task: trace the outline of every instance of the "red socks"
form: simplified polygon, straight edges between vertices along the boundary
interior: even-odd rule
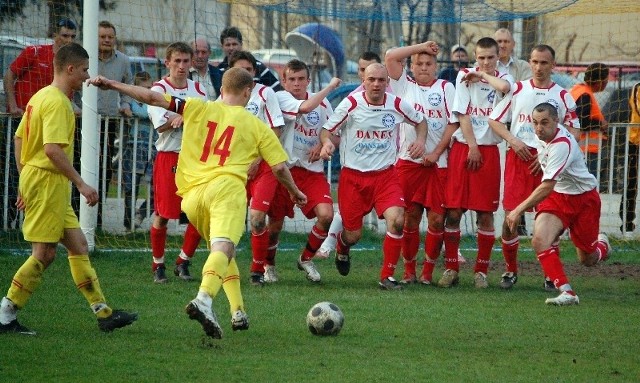
[[[445,269],[450,269],[455,271],[459,271],[458,255],[461,233],[459,229],[451,229],[445,228],[443,239],[445,247]]]
[[[310,233],[309,233],[307,242],[301,256],[301,261],[306,261],[311,260],[314,256],[316,251],[319,249],[323,242],[327,237],[328,233],[325,231],[323,231],[314,225]]]
[[[488,269],[492,251],[495,240],[495,232],[490,230],[490,232],[478,230],[477,232],[477,236],[478,252],[474,272],[481,272],[488,275]]]
[[[502,239],[502,249],[505,262],[506,266],[506,271],[516,273],[518,272],[517,257],[519,246],[519,237],[516,236],[515,238],[508,240]]]
[[[383,263],[381,271],[381,280],[385,279],[389,277],[393,277],[397,263],[399,259],[402,248],[402,235],[395,235],[387,232],[385,237],[383,241]]]

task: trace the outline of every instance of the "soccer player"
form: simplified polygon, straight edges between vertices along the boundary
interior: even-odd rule
[[[88,79],[89,55],[81,45],[69,42],[58,50],[54,58],[54,76],[52,84],[37,92],[26,105],[25,113],[15,135],[15,157],[20,175],[18,207],[26,212],[22,229],[25,240],[32,243],[32,254],[17,271],[6,296],[0,302],[0,333],[14,332],[34,336],[35,332],[20,324],[17,319],[17,310],[22,309],[41,282],[44,272],[54,260],[58,243],[62,243],[68,251],[68,259],[73,280],[97,317],[99,329],[106,332],[129,325],[137,319],[137,314],[113,309],[107,305],[94,269],[89,259],[87,242],[70,203],[71,191],[69,181],[77,187],[89,206],[94,206],[98,201],[98,192],[86,183],[72,165],[75,125],[75,119],[69,95],[82,89],[83,82]]]
[[[413,105],[415,109],[421,112],[427,120],[429,132],[427,138],[424,158],[413,159],[408,153],[407,148],[416,138],[415,128],[410,124],[404,123],[400,124],[399,139],[400,147],[399,156],[395,166],[407,206],[403,232],[402,253],[405,270],[401,283],[405,284],[418,282],[416,275],[416,259],[420,244],[419,227],[424,208],[428,209],[427,217],[428,225],[425,241],[425,259],[420,279],[421,284],[431,285],[433,269],[443,243],[444,227],[444,187],[447,176],[447,150],[453,133],[457,128],[457,120],[451,111],[456,88],[449,81],[436,79],[438,45],[434,42],[429,41],[419,44],[391,49],[384,56],[394,94]],[[411,57],[411,71],[414,78],[409,77],[402,62]]]
[[[140,101],[166,109],[183,116],[184,120],[183,146],[179,157],[176,178],[183,209],[202,235],[210,244],[210,254],[203,268],[201,285],[197,295],[185,308],[190,318],[199,321],[206,334],[213,338],[222,338],[222,330],[212,309],[212,301],[222,286],[230,303],[232,330],[247,330],[250,322],[245,312],[240,286],[239,272],[235,259],[235,248],[244,230],[246,207],[246,186],[248,166],[259,156],[269,163],[278,180],[285,185],[295,203],[304,206],[307,197],[297,188],[285,163],[287,156],[273,131],[260,120],[244,109],[250,97],[254,79],[245,69],[229,68],[223,75],[221,92],[225,95],[222,102],[211,102],[196,98],[184,99],[113,81],[100,77],[91,80],[92,85],[119,90]]]
[[[569,93],[550,79],[555,63],[555,51],[549,45],[538,45],[531,50],[530,61],[533,75],[531,79],[514,83],[506,96],[496,107],[490,115],[489,124],[495,133],[501,136],[509,145],[505,162],[503,207],[505,211],[505,217],[540,185],[542,175],[538,167],[538,147],[540,142],[536,137],[530,116],[535,106],[543,102],[551,103],[557,107],[559,118],[567,129],[576,132],[580,127],[576,112],[576,105]],[[507,271],[501,277],[500,288],[509,289],[517,282],[518,265],[517,260],[519,237],[517,230],[512,232],[504,220],[502,227],[502,249]],[[505,124],[511,122],[509,130]]]
[[[543,171],[542,182],[529,196],[506,216],[507,225],[514,230],[522,213],[537,205],[537,214],[535,219],[532,245],[542,268],[561,292],[559,296],[546,299],[545,303],[559,306],[578,304],[579,300],[566,277],[559,254],[559,236],[567,229],[576,248],[578,257],[583,265],[592,266],[607,259],[612,251],[607,236],[599,233],[599,226],[601,210],[601,199],[596,189],[597,183],[596,178],[588,171],[583,155],[574,137],[560,124],[557,107],[549,103],[543,103],[535,106],[531,117],[535,133],[541,142],[541,151],[538,157]]]
[[[283,72],[282,83],[285,89],[276,93],[285,119],[285,125],[281,139],[289,157],[287,162],[295,182],[307,197],[308,203],[300,209],[308,219],[316,218],[316,222],[309,233],[307,242],[298,260],[298,268],[306,273],[306,278],[312,282],[320,282],[321,277],[312,260],[320,246],[325,239],[333,218],[333,203],[330,191],[330,186],[324,173],[324,163],[320,158],[321,144],[319,138],[321,129],[333,112],[331,105],[326,98],[330,91],[338,87],[341,82],[338,78],[333,78],[328,85],[317,93],[307,92],[310,81],[310,72],[308,66],[300,60],[292,60],[287,63]],[[276,247],[278,237],[283,225],[285,216],[293,218],[293,205],[288,198],[282,186],[276,196],[276,200],[271,209],[269,230]],[[268,257],[265,269],[265,279],[272,279],[276,275],[274,257]]]
[[[278,182],[267,162],[258,157],[249,167],[247,189],[250,200],[249,212],[251,232],[252,262],[250,268],[250,283],[255,286],[262,286],[265,281],[265,261],[267,257],[269,242],[269,233],[267,229],[266,217],[275,195]],[[251,97],[245,108],[264,122],[279,136],[285,123],[278,99],[273,89],[265,85],[255,83],[252,89]],[[237,51],[230,56],[229,67],[236,67],[244,69],[256,79],[257,63],[253,55],[247,51]],[[268,281],[273,282],[278,278],[274,275]]]
[[[148,113],[154,127],[158,133],[158,139],[156,143],[157,154],[153,170],[155,215],[150,230],[150,234],[153,260],[152,269],[155,283],[167,283],[164,257],[167,234],[167,226],[169,219],[179,219],[181,215],[181,198],[176,194],[177,188],[175,181],[175,176],[182,139],[182,117],[176,113],[156,106],[148,106]],[[169,71],[169,76],[162,79],[153,85],[151,90],[157,92],[183,98],[190,97],[196,97],[206,100],[207,96],[206,91],[198,83],[188,79],[189,70],[194,52],[187,43],[177,42],[167,46],[165,64]],[[185,232],[183,245],[180,253],[176,259],[174,274],[184,281],[192,280],[189,270],[190,260],[198,246],[200,239],[198,232],[192,224],[188,224]]]
[[[445,192],[445,205],[447,212],[444,237],[445,249],[445,272],[437,284],[442,287],[450,287],[458,283],[458,253],[460,238],[460,220],[464,210],[474,210],[477,214],[477,234],[478,250],[474,272],[474,281],[476,288],[488,288],[487,275],[492,248],[495,241],[494,220],[493,214],[498,208],[500,189],[500,164],[498,146],[502,139],[489,128],[488,118],[500,95],[509,91],[513,81],[510,75],[496,71],[498,56],[498,44],[492,38],[486,37],[478,40],[475,50],[478,67],[462,69],[458,74],[453,111],[457,115],[460,127],[453,135],[453,141],[449,155],[449,174],[455,174],[455,177],[448,177]]]
[[[339,104],[334,113],[323,127],[320,137],[322,145],[320,156],[327,160],[335,149],[330,135],[341,134],[340,153],[342,168],[340,174],[338,192],[338,202],[343,221],[344,229],[338,236],[337,252],[335,260],[336,266],[341,275],[348,275],[350,268],[349,248],[358,242],[362,234],[363,217],[375,208],[379,217],[386,219],[387,231],[383,244],[383,264],[381,272],[379,286],[383,289],[395,290],[401,288],[393,276],[401,252],[405,202],[394,166],[397,156],[396,140],[397,130],[396,124],[404,121],[414,125],[417,133],[415,141],[406,148],[411,158],[419,158],[424,154],[427,129],[423,114],[414,109],[412,105],[391,94],[385,92],[388,82],[388,72],[382,64],[375,63],[368,66],[365,71],[364,91],[347,97]]]

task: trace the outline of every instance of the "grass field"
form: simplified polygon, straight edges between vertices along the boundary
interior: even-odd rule
[[[494,251],[489,290],[479,291],[473,287],[471,264],[462,265],[461,284],[451,290],[416,285],[399,292],[379,291],[376,285],[381,257],[376,251],[354,251],[351,274],[344,278],[337,273],[331,259],[317,262],[324,282],[311,285],[295,267],[296,251],[283,251],[278,254],[279,283],[258,288],[242,283],[251,325],[248,331],[233,333],[230,328],[228,305],[222,291],[213,304],[225,332],[223,340],[213,341],[203,337],[199,323],[189,320],[182,309],[197,291],[198,282],[182,282],[172,277],[167,285],[154,285],[149,270],[151,257],[148,251],[100,251],[92,256],[108,301],[115,307],[137,310],[141,318],[132,326],[107,335],[98,331],[95,319],[81,295],[75,290],[64,254],[46,271],[44,281],[20,316],[21,322],[39,333],[36,337],[3,335],[0,341],[0,382],[36,382],[205,382],[384,382],[388,381],[445,382],[640,382],[640,278],[640,257],[633,251],[613,255],[612,263],[590,270],[576,266],[573,248],[563,245],[563,256],[568,266],[571,282],[582,300],[579,306],[558,308],[544,305],[544,299],[552,295],[543,291],[532,253],[523,251],[521,259],[526,265],[514,290],[502,292],[497,286],[502,267],[501,253]],[[346,315],[345,327],[337,337],[317,337],[310,334],[305,325],[306,312],[314,303],[325,300],[338,304]],[[0,291],[3,295],[24,256],[0,250]],[[249,253],[244,242],[238,256],[244,282],[248,276]],[[192,270],[198,274],[207,253],[198,251]],[[293,236],[285,240],[290,246],[301,246],[302,237]],[[465,238],[463,248],[473,247],[473,239]],[[364,244],[374,245],[376,238],[371,235]],[[167,259],[172,263],[175,253],[168,250]],[[436,279],[443,270],[440,263],[436,268]]]

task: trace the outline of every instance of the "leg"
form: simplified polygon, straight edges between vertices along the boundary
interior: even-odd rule
[[[619,211],[620,218],[622,219],[622,225],[620,228],[623,233],[635,231],[635,225],[633,221],[635,220],[636,201],[638,192],[638,160],[640,147],[639,145],[629,144],[629,152],[626,189],[621,199]],[[626,215],[624,215],[624,209],[626,206]]]
[[[510,289],[517,281],[517,275],[518,269],[517,258],[519,246],[519,237],[518,228],[514,233],[505,222],[503,220],[501,244],[506,267],[506,271],[502,276],[500,287],[504,289]],[[505,209],[504,213],[506,217],[510,212],[509,210]]]
[[[314,208],[314,212],[317,218],[316,222],[308,236],[307,242],[303,251],[298,261],[298,268],[306,272],[307,279],[313,282],[320,282],[321,278],[320,274],[317,270],[312,260],[316,252],[327,237],[327,232],[331,224],[333,217],[333,205],[328,203],[319,203]]]
[[[427,214],[428,226],[425,238],[425,258],[422,272],[420,280],[422,284],[431,284],[434,267],[442,248],[444,236],[444,216],[431,210],[429,210]]]
[[[264,282],[264,265],[266,260],[269,243],[269,231],[267,230],[266,219],[266,212],[250,208],[251,243],[252,253],[252,261],[250,269],[251,273],[251,285],[262,286]]]
[[[325,259],[328,258],[330,253],[336,249],[337,241],[337,236],[343,229],[342,218],[338,211],[336,212],[330,225],[327,237],[321,245],[319,250],[316,253],[316,257]]]
[[[183,240],[183,244],[180,252],[176,259],[175,264],[174,275],[185,281],[189,281],[193,279],[190,274],[189,269],[190,261],[194,254],[200,242],[201,237],[194,225],[190,223],[187,226]]]
[[[168,219],[167,219],[156,214],[150,229],[150,235],[153,260],[152,267],[152,271],[154,274],[154,283],[166,283],[167,281],[165,264],[164,263],[164,257],[167,234],[167,229]]]
[[[460,222],[463,212],[463,210],[459,208],[453,208],[451,209],[447,209],[445,222],[445,226],[443,240],[445,247],[445,270],[442,276],[438,282],[438,286],[443,287],[450,287],[456,285],[459,280],[458,274],[459,270],[458,255],[461,235],[460,230]]]
[[[394,206],[389,208],[384,211],[383,215],[385,219],[387,231],[382,245],[383,253],[383,263],[380,276],[380,287],[386,289],[398,289],[400,287],[393,277],[402,248],[402,240],[403,228],[405,220],[405,212],[403,207]]]
[[[405,272],[404,270],[403,279],[399,282],[404,284],[417,282],[416,273],[416,259],[420,244],[419,229],[420,222],[422,218],[423,206],[416,203],[412,203],[406,212],[403,230],[402,249],[402,254]]]
[[[477,214],[477,218],[478,226],[477,233],[478,253],[474,270],[475,274],[474,279],[476,288],[488,288],[487,277],[488,269],[492,251],[495,240],[494,217],[492,212],[478,212]]]
[[[278,277],[275,265],[275,258],[277,251],[279,235],[282,230],[284,222],[284,219],[277,219],[269,218],[267,229],[269,236],[269,241],[267,251],[267,256],[264,267],[264,282],[269,283],[274,283],[278,281]]]

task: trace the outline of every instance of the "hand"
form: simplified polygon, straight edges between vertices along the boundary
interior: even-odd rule
[[[425,142],[421,140],[416,140],[410,144],[408,148],[408,152],[411,157],[411,158],[416,159],[420,158],[424,155],[425,151]]]
[[[99,75],[92,79],[87,80],[88,85],[92,85],[104,90],[108,90],[112,88],[110,83],[113,82],[105,77]]]
[[[528,161],[532,159],[533,157],[527,145],[522,142],[521,140],[516,138],[513,141],[509,143],[511,147],[512,150],[514,150],[517,156],[524,161]]]
[[[438,155],[434,152],[430,153],[428,153],[424,155],[423,160],[423,165],[427,167],[431,167],[435,165],[439,159],[439,155]]]
[[[528,169],[529,169],[531,175],[536,175],[542,171],[540,162],[537,159],[530,164]]]
[[[173,129],[177,129],[183,126],[183,117],[180,115],[174,115],[170,122],[170,124]]]
[[[259,166],[259,165],[262,160],[263,159],[259,158],[254,161],[254,162],[250,164],[247,174],[248,176],[248,180],[252,180],[256,176]]]
[[[333,77],[330,82],[329,85],[330,86],[334,87],[332,88],[334,89],[338,88],[341,85],[342,81],[342,80],[336,77]]]
[[[506,221],[507,225],[512,233],[516,233],[517,227],[520,221],[520,215],[522,215],[515,210],[509,213],[505,218],[505,223]]]
[[[8,107],[8,112],[14,117],[20,117],[23,115],[24,111],[24,110],[18,107],[17,105],[13,104],[14,105],[9,104]]]
[[[323,144],[323,145],[320,152],[320,157],[325,160],[329,160],[335,150],[335,146],[330,140]]]
[[[95,206],[98,202],[98,195],[97,190],[85,183],[84,183],[78,187],[80,194],[84,196],[86,200],[87,205],[91,206]]]
[[[470,146],[469,149],[468,157],[467,162],[467,168],[470,170],[476,170],[480,168],[482,164],[482,157],[480,152],[477,146]]]
[[[421,44],[425,48],[424,51],[428,54],[436,56],[437,55],[439,51],[439,47],[437,43],[433,41],[427,41]]]
[[[461,81],[467,83],[467,84],[471,83],[475,83],[481,81],[483,76],[483,72],[467,72],[463,77]]]
[[[321,154],[322,146],[319,142],[318,144],[313,147],[313,148],[309,150],[308,154],[309,158],[309,162],[313,162],[317,161],[321,159]]]
[[[121,109],[120,107],[119,112],[126,117],[132,117],[133,115],[133,114],[130,107],[128,106],[122,108]]]
[[[25,202],[22,197],[21,194],[19,194],[16,201],[15,205],[18,210],[23,211],[25,210],[26,206]]]
[[[294,202],[297,206],[301,207],[307,204],[307,196],[298,189],[296,187],[296,192],[292,194],[290,192],[290,197],[293,203]]]

